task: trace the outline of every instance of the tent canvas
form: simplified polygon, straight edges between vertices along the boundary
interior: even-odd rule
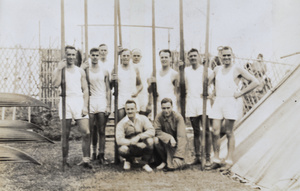
[[[299,164],[300,151],[299,147],[300,143],[300,139],[298,139],[300,132],[299,124],[300,124],[300,72],[299,66],[286,77],[281,84],[274,88],[270,94],[266,96],[267,98],[261,101],[259,106],[249,115],[243,120],[235,131],[236,143],[236,148],[234,158],[234,164],[231,171],[255,184],[267,189],[276,190],[300,190],[300,181],[297,180],[300,176],[300,162]],[[221,157],[225,157],[227,151],[226,147],[227,141],[223,139],[221,147]]]

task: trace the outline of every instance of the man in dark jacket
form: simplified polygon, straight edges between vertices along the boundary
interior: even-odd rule
[[[186,165],[185,161],[187,146],[186,126],[183,117],[177,112],[173,111],[173,104],[171,98],[164,98],[161,102],[161,107],[162,111],[156,116],[154,124],[155,130],[155,137],[154,142],[155,148],[157,152],[160,156],[163,162],[155,168],[159,169],[163,169],[164,168],[173,170],[177,169],[181,169]]]

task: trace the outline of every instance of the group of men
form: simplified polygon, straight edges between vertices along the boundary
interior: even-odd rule
[[[177,99],[179,91],[179,74],[171,68],[171,50],[161,50],[159,54],[162,68],[157,72],[156,77],[147,77],[141,63],[142,54],[139,49],[120,49],[119,52],[121,61],[118,67],[118,74],[114,74],[112,63],[107,62],[107,46],[103,43],[97,48],[91,48],[90,53],[90,62],[85,62],[79,67],[75,66],[76,52],[74,47],[66,47],[66,59],[60,62],[54,72],[54,85],[58,87],[61,83],[61,70],[66,67],[66,101],[67,137],[69,136],[72,119],[76,120],[83,136],[82,143],[83,159],[80,164],[87,168],[91,168],[90,157],[94,160],[99,160],[99,164],[106,164],[105,151],[105,128],[108,117],[111,112],[111,97],[114,82],[118,82],[118,122],[115,136],[119,154],[124,160],[124,169],[129,170],[137,157],[142,157],[143,169],[148,172],[152,172],[151,162],[158,164],[157,169],[175,170],[184,168],[186,164],[187,141],[185,120],[177,110]],[[212,169],[221,168],[230,168],[233,163],[233,154],[235,145],[233,131],[233,126],[237,116],[236,107],[238,98],[254,89],[258,84],[257,79],[243,68],[233,65],[233,53],[231,47],[224,47],[221,51],[222,65],[208,71],[209,84],[214,84],[215,100],[213,104],[207,103],[207,123],[202,127],[203,101],[203,77],[204,66],[200,55],[197,49],[191,49],[188,53],[188,58],[192,67],[185,68],[186,97],[186,117],[189,117],[193,128],[195,159],[193,164],[201,164],[200,156],[201,132],[202,128],[206,129],[206,145],[205,149],[206,167]],[[223,162],[219,157],[220,145],[220,131],[223,119],[225,125],[228,142],[228,154]],[[158,113],[154,118],[153,122],[147,117],[153,106],[152,93],[150,86],[153,82],[157,84],[157,104]],[[239,90],[238,83],[241,78],[248,80],[249,84],[245,89]],[[213,145],[214,155],[211,162],[211,145]],[[212,119],[212,134],[209,123]],[[92,155],[90,155],[90,147],[92,141]],[[97,143],[100,147],[97,155]],[[62,107],[60,103],[60,112]]]

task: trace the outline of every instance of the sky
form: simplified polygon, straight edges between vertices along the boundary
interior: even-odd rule
[[[211,54],[217,55],[217,47],[228,45],[232,47],[236,57],[255,58],[260,53],[264,54],[264,59],[283,62],[287,60],[279,58],[290,53],[300,52],[300,1],[296,0],[214,0],[210,0],[209,50]],[[33,48],[40,46],[44,48],[60,48],[60,0],[0,0],[0,47],[12,47],[16,45]],[[206,12],[207,0],[183,0],[184,28],[184,47],[186,51],[192,48],[198,48],[202,54],[205,50]],[[179,0],[155,0],[155,18],[156,26],[173,27],[170,31],[170,50],[179,50],[180,45],[179,36]],[[84,0],[64,0],[65,10],[65,18],[66,44],[71,44],[82,50],[82,34],[80,25],[84,24]],[[120,0],[121,14],[121,23],[125,25],[152,25],[152,0]],[[144,60],[148,61],[152,60],[152,33],[151,28],[138,28],[122,27],[123,47],[142,49]],[[114,0],[88,0],[88,24],[114,24]],[[107,44],[109,48],[109,58],[113,60],[114,31],[112,26],[108,27],[90,26],[88,30],[88,43],[89,49],[103,43]],[[168,48],[168,29],[156,29],[156,53],[161,49]],[[299,60],[299,56],[293,57]]]

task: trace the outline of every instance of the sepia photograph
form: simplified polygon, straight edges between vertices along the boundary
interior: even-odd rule
[[[92,191],[100,190],[133,191],[155,190],[170,191],[221,191],[225,190],[236,191],[295,191],[300,190],[300,152],[298,140],[300,133],[300,82],[300,1],[292,0],[142,0],[0,0],[0,190],[6,191],[27,190],[65,190]]]

